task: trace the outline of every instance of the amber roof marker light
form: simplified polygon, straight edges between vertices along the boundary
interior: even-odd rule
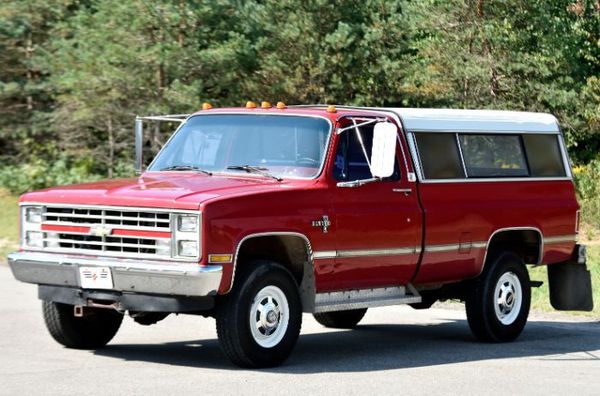
[[[286,109],[287,107],[285,103],[280,101],[278,103],[277,101],[276,108],[279,109]]]
[[[251,101],[248,101],[245,106],[246,108],[253,109],[257,107],[256,103]]]
[[[327,108],[327,112],[330,113],[336,113],[337,111],[336,107],[333,105],[329,105]]]
[[[266,109],[270,108],[272,107],[271,103],[267,101],[263,101],[261,104],[261,108]]]
[[[203,103],[201,108],[203,109],[201,110],[209,110],[213,108],[213,107],[210,103],[206,102],[204,103]]]

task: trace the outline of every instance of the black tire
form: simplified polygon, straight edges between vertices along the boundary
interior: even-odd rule
[[[465,301],[468,322],[473,335],[481,341],[490,342],[506,342],[514,340],[520,335],[526,324],[529,312],[531,299],[531,291],[528,272],[521,258],[510,252],[502,252],[495,255],[493,259],[488,264],[479,278],[474,281]],[[497,295],[497,287],[500,288]],[[497,301],[505,301],[501,304]]]
[[[409,304],[410,307],[416,310],[423,310],[431,308],[436,301],[437,303],[437,299],[431,298],[429,298],[422,296],[422,301],[418,303],[413,303]]]
[[[48,330],[52,337],[59,343],[68,348],[81,349],[97,349],[106,345],[116,334],[123,320],[123,315],[113,310],[105,309],[101,309],[85,308],[85,312],[83,317],[78,317],[74,316],[74,306],[55,302],[43,301],[43,314],[45,323]]]
[[[357,325],[367,312],[367,307],[362,309],[357,309],[340,311],[317,313],[313,314],[314,318],[322,325],[329,328],[334,328],[349,329],[353,328]]]
[[[218,302],[216,314],[216,324],[218,337],[222,348],[227,357],[235,364],[242,367],[272,367],[281,364],[291,353],[299,336],[302,319],[302,308],[297,284],[291,273],[281,265],[267,261],[259,260],[245,263],[246,270],[239,274],[230,293]],[[268,319],[272,319],[273,327],[268,329]],[[266,324],[252,328],[251,321],[255,324]],[[259,305],[264,315],[255,310]],[[271,295],[271,300],[268,300],[267,295]]]

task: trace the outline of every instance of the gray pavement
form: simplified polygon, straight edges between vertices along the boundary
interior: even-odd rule
[[[308,315],[304,316],[302,335],[291,358],[281,367],[264,370],[245,370],[232,366],[221,352],[216,337],[214,320],[191,316],[171,316],[154,326],[142,327],[127,317],[121,330],[107,348],[96,351],[81,351],[65,349],[53,341],[44,328],[35,286],[15,282],[7,266],[0,267],[0,394],[12,395],[41,394],[225,394],[281,395],[288,394],[349,394],[394,393],[406,395],[453,394],[533,394],[544,395],[555,394],[600,395],[600,321],[574,319],[563,316],[533,315],[523,334],[516,342],[501,345],[477,343],[470,334],[463,310],[443,308],[415,311],[408,307],[391,307],[370,310],[356,331],[325,330]]]

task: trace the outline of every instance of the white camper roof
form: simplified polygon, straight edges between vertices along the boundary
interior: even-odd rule
[[[351,110],[365,110],[386,113],[392,113],[401,119],[405,130],[409,132],[466,132],[499,133],[527,133],[560,134],[560,128],[557,120],[553,115],[545,113],[495,110],[474,110],[452,109],[375,107],[360,107],[340,105],[335,105],[338,109]],[[304,107],[323,108],[327,105],[319,104],[315,105],[298,105],[289,107]]]
[[[401,119],[406,130],[410,132],[426,131],[431,132],[504,132],[508,133],[521,132],[546,133],[560,133],[558,122],[553,115],[542,113],[508,111],[490,110],[466,110],[444,109],[396,108],[381,108],[382,112],[386,110],[395,112]]]

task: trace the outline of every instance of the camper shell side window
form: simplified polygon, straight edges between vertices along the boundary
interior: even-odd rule
[[[525,133],[429,132],[414,132],[414,139],[423,178],[427,180],[505,179],[510,178],[565,178],[567,174],[563,160],[558,134]]]

